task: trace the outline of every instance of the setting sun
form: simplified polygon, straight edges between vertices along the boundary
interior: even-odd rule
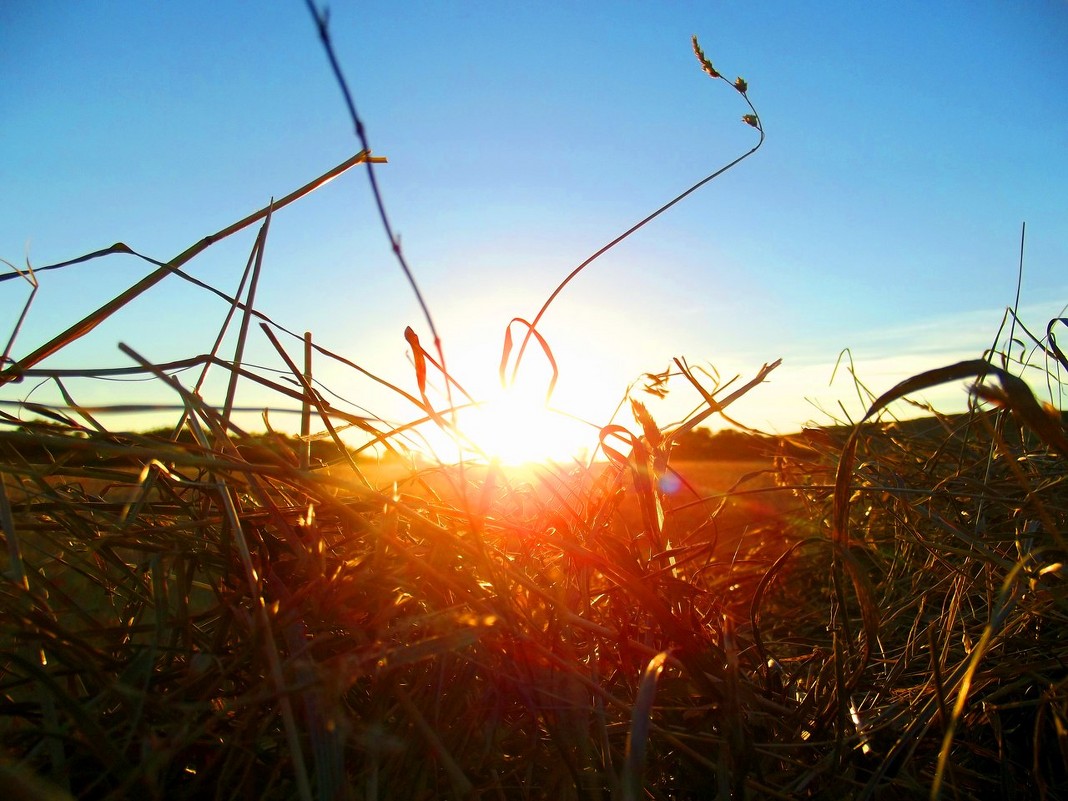
[[[506,464],[517,464],[546,461],[569,461],[574,458],[582,458],[596,444],[597,434],[595,430],[564,413],[546,405],[543,398],[518,390],[501,390],[497,397],[466,410],[459,416],[459,425],[465,437],[488,457]]]

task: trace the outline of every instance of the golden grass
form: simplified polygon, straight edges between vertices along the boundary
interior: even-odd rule
[[[1063,460],[999,411],[943,420],[923,436],[891,425],[857,427],[845,542],[836,536],[833,469],[843,462],[831,436],[810,454],[735,466],[689,463],[674,466],[695,490],[661,493],[664,548],[655,548],[635,493],[641,490],[625,465],[517,470],[474,465],[409,469],[361,464],[369,489],[342,464],[312,469],[222,440],[180,444],[139,436],[24,424],[2,432],[6,552],[0,640],[4,657],[0,737],[19,767],[81,797],[292,797],[304,791],[315,797],[595,796],[697,798],[719,791],[736,796],[919,797],[937,782],[968,798],[1019,788],[1056,798],[1063,781],[1065,594],[1060,565],[1066,506]],[[146,466],[134,482],[129,467],[94,464],[117,452]],[[190,413],[216,422],[204,407]]]
[[[707,407],[672,431],[662,431],[638,402],[632,422],[602,428],[608,463],[505,469],[489,464],[371,465],[343,445],[340,428],[351,425],[379,449],[399,452],[419,425],[451,428],[451,410],[434,408],[426,398],[427,373],[446,369],[411,336],[419,395],[393,388],[421,411],[418,419],[400,426],[336,409],[278,338],[287,331],[255,309],[251,297],[267,238],[270,207],[219,337],[237,320],[238,346],[231,360],[214,351],[181,364],[203,370],[191,386],[126,347],[133,366],[110,371],[151,376],[182,410],[170,436],[111,431],[103,422],[109,410],[82,408],[68,385],[102,371],[52,371],[39,366],[157,281],[182,273],[194,246],[0,374],[3,384],[33,377],[53,382],[66,401],[56,409],[25,402],[20,417],[1,412],[0,744],[10,760],[0,767],[4,792],[93,799],[770,798],[1065,797],[1068,782],[1068,593],[1063,573],[1068,502],[1062,417],[1042,408],[1023,382],[988,359],[919,375],[875,400],[863,424],[773,445],[766,461],[732,468],[670,461],[674,440],[757,384],[774,363],[733,394],[703,388],[681,360],[671,378],[698,386]],[[234,422],[239,378],[273,390],[279,405],[300,404],[319,430],[298,442],[270,434],[253,444]],[[974,412],[960,417],[932,416],[924,429],[882,417],[886,404],[937,382],[976,379]],[[293,378],[285,383],[242,362],[254,316]],[[208,370],[223,370],[229,380],[225,398],[210,404],[199,392]],[[336,459],[325,465],[307,449],[311,436],[334,442]],[[365,373],[359,366],[294,334],[303,349]],[[1044,352],[1068,370],[1049,333]]]

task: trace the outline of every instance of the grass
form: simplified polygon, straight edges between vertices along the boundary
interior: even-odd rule
[[[401,452],[418,425],[450,429],[451,411],[430,405],[426,376],[446,367],[411,334],[418,395],[394,388],[422,410],[423,418],[401,427],[338,409],[278,338],[290,332],[254,309],[253,295],[272,211],[320,185],[326,177],[202,241],[17,363],[6,357],[1,382],[40,377],[63,393],[59,408],[24,402],[18,417],[0,412],[0,520],[4,539],[0,607],[0,782],[7,796],[98,799],[747,798],[1064,798],[1068,793],[1068,591],[1064,579],[1068,486],[1062,417],[1042,408],[1003,355],[922,374],[876,398],[862,423],[769,443],[766,459],[742,466],[671,462],[673,441],[753,387],[774,365],[732,395],[702,389],[707,406],[675,430],[661,431],[640,403],[632,404],[633,424],[612,423],[601,430],[607,461],[510,469],[477,461],[416,466],[397,458],[377,466],[342,445],[339,428],[352,426],[379,449]],[[179,419],[171,433],[142,434],[108,430],[105,410],[82,408],[67,385],[101,371],[54,372],[39,365],[161,279],[187,276],[180,268],[211,243],[261,220],[243,284],[231,301],[213,353],[180,364],[203,371],[188,386],[126,347],[133,366],[117,370],[152,378],[176,399]],[[235,424],[240,377],[303,409],[302,438],[249,437]],[[971,413],[949,417],[927,408],[923,426],[895,420],[886,407],[932,384],[975,379]],[[253,320],[276,349],[291,379],[282,381],[243,362]],[[199,391],[209,373],[223,373],[228,390],[213,404]],[[1068,367],[1050,334],[1036,344],[1055,367]],[[304,352],[360,368],[298,335]],[[219,355],[225,332],[238,329],[234,357]],[[335,444],[330,458],[308,451],[312,440]],[[681,360],[670,380],[698,383]],[[328,176],[370,156],[366,151]]]
[[[46,780],[58,792],[84,798],[426,798],[447,797],[790,798],[1064,797],[1067,722],[1064,458],[1007,408],[929,419],[924,426],[892,422],[858,425],[846,442],[833,427],[750,464],[680,463],[662,471],[684,481],[657,482],[655,433],[642,435],[648,459],[518,470],[471,463],[408,468],[402,462],[303,464],[287,440],[247,447],[220,413],[190,394],[185,438],[109,432],[78,420],[9,423],[1,432],[5,579],[0,597],[0,733],[12,781]]]

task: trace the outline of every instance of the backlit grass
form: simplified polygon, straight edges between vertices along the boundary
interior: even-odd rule
[[[295,193],[193,246],[97,311],[17,361],[7,356],[0,381],[47,380],[65,403],[0,412],[0,568],[0,739],[4,796],[113,799],[782,798],[1065,797],[1068,744],[1068,592],[1064,578],[1068,500],[1063,415],[1041,406],[1005,354],[919,375],[875,399],[863,423],[764,441],[764,458],[735,466],[671,461],[676,440],[759,384],[774,362],[733,394],[702,387],[682,360],[651,389],[674,383],[701,389],[707,405],[678,427],[664,431],[637,401],[629,419],[599,421],[603,460],[507,467],[479,457],[478,446],[426,397],[428,376],[448,373],[440,347],[425,350],[410,333],[416,390],[393,389],[421,411],[414,420],[394,424],[338,409],[297,352],[362,368],[267,319],[250,300],[273,211],[369,156],[366,151]],[[220,332],[239,331],[233,356],[215,350],[177,365],[152,364],[128,346],[123,374],[151,377],[177,408],[173,432],[142,434],[110,429],[109,410],[82,407],[69,384],[100,377],[103,371],[54,371],[41,364],[161,280],[190,279],[180,269],[212,242],[263,221],[238,297],[201,285],[231,302]],[[243,388],[254,384],[303,414],[302,437],[247,436],[234,421]],[[923,424],[897,421],[885,407],[935,384],[966,379],[973,383],[970,413],[948,417],[927,408]],[[472,457],[460,462],[406,459],[422,428],[451,432]],[[252,335],[273,344],[286,380],[246,363],[241,354]],[[1037,343],[1054,387],[1066,362],[1051,335]],[[223,374],[226,390],[209,403],[201,389],[208,374]],[[719,76],[694,42],[704,71]]]

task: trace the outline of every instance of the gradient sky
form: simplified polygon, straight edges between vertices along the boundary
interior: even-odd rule
[[[876,393],[923,369],[983,355],[1015,297],[1021,222],[1028,224],[1020,316],[1037,333],[1068,304],[1068,8],[1065,2],[725,3],[359,3],[337,0],[330,5],[333,40],[375,153],[390,160],[376,170],[389,212],[444,340],[449,367],[479,395],[493,387],[505,324],[514,316],[531,318],[559,281],[584,258],[663,203],[754,145],[757,133],[739,120],[748,110],[736,91],[703,75],[689,48],[692,33],[723,74],[744,76],[768,136],[762,150],[592,264],[550,308],[542,328],[562,368],[556,405],[602,424],[640,373],[665,369],[674,355],[747,380],[763,364],[782,357],[784,364],[733,409],[746,424],[783,432],[836,415],[861,413],[857,392],[842,371],[829,386],[837,354],[849,347],[859,377]],[[312,179],[360,149],[304,2],[69,3],[9,0],[0,6],[0,257],[16,265],[45,266],[121,242],[161,261]],[[428,330],[377,222],[364,169],[356,169],[273,218],[256,306],[279,322],[411,391],[415,384],[402,331],[410,324],[429,342]],[[43,367],[126,366],[119,340],[157,362],[207,352],[226,311],[225,304],[171,277]],[[18,358],[152,270],[131,256],[116,256],[40,275],[41,289],[12,353]],[[204,253],[187,271],[233,293],[257,231],[253,227]],[[354,372],[320,362],[316,376],[349,400],[399,421],[415,412]],[[166,399],[145,383],[85,382],[71,388],[84,404]],[[684,383],[674,381],[670,404],[655,407],[662,423],[676,418],[699,399]],[[29,290],[20,280],[0,283],[1,313],[13,322]],[[53,389],[23,384],[0,389],[2,399],[56,399]],[[961,385],[928,395],[947,411],[964,408]],[[257,331],[250,361],[281,366]],[[545,381],[533,357],[528,381]],[[249,388],[246,404],[268,402]]]

